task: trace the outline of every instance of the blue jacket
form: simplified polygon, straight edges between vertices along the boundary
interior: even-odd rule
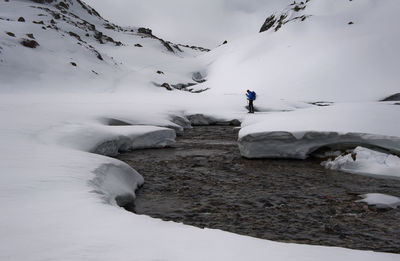
[[[251,92],[246,93],[247,98],[250,100],[255,100],[255,97],[253,96],[255,96],[253,91],[249,91]]]

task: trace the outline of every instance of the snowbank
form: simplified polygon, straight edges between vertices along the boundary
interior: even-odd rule
[[[104,164],[95,170],[94,169],[95,177],[88,183],[94,188],[94,192],[98,193],[105,202],[110,204],[122,206],[133,203],[135,196],[135,192],[138,187],[143,184],[144,180],[142,176],[129,166],[122,164],[118,165],[112,164]]]
[[[353,148],[359,145],[367,145],[384,148],[395,153],[400,153],[400,123],[395,120],[400,113],[400,107],[387,104],[369,103],[359,103],[357,104],[340,104],[324,107],[316,107],[289,112],[277,113],[250,118],[243,123],[239,136],[239,147],[242,155],[249,158],[294,158],[305,159],[314,151],[322,147],[343,148]]]
[[[394,155],[389,154],[376,151],[361,147],[356,147],[353,152],[343,155],[338,156],[334,160],[330,160],[320,163],[327,168],[346,172],[362,174],[367,174],[387,176],[395,177],[400,178],[400,158]]]

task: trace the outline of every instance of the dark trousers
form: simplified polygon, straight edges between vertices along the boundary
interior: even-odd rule
[[[250,113],[254,113],[254,111],[253,100],[249,100],[249,111]]]

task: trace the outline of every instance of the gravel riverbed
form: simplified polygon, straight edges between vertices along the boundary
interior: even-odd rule
[[[325,245],[386,252],[400,253],[400,208],[384,210],[355,201],[360,199],[359,195],[367,193],[382,193],[400,197],[400,180],[382,179],[327,170],[322,167],[319,159],[299,160],[250,160],[241,157],[236,143],[238,129],[228,126],[202,126],[186,130],[182,137],[178,137],[176,146],[172,148],[139,150],[119,155],[119,159],[129,164],[145,177],[145,184],[137,192],[135,203],[129,210],[135,213],[196,226],[223,230],[259,238],[285,242]]]

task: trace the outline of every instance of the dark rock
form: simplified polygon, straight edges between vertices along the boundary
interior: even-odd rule
[[[61,9],[68,9],[69,7],[69,5],[63,2],[59,2],[56,6],[56,8]]]
[[[222,44],[223,44],[223,45],[228,43],[226,39]]]
[[[26,39],[22,39],[21,43],[20,41],[21,45],[22,45],[29,48],[35,48],[40,45],[34,40]]]
[[[23,17],[19,17],[18,20],[18,22],[25,22],[25,19]]]
[[[71,65],[75,67],[78,65],[74,62],[70,62]]]
[[[140,27],[142,28],[138,28],[138,33],[146,34],[151,35],[152,35],[152,30],[148,28],[146,28]]]
[[[192,75],[193,82],[194,81],[198,83],[202,83],[206,81],[206,79],[204,75],[202,74],[204,73],[198,72],[194,72]]]
[[[69,32],[69,35],[76,38],[77,40],[82,41],[80,37],[80,36],[73,32]]]
[[[350,25],[354,24],[351,20],[348,24]]]
[[[100,42],[99,43],[103,44],[104,42],[102,41],[103,35],[103,33],[99,31],[96,31],[94,37],[96,39]]]
[[[26,34],[29,38],[34,39],[35,39],[35,38],[31,32],[30,34]]]
[[[162,83],[160,87],[166,88],[167,90],[172,91],[173,90],[169,84],[167,83],[163,83],[163,85]]]
[[[234,119],[230,121],[229,124],[231,126],[241,126],[241,122],[239,120],[235,119]]]
[[[53,0],[31,0],[32,2],[44,4],[42,3],[51,3],[55,1]]]
[[[45,23],[42,21],[33,21],[34,24],[39,24],[43,25]]]
[[[135,199],[133,195],[131,194],[123,194],[125,195],[120,195],[115,198],[117,205],[126,209],[129,211],[134,209],[134,199]]]
[[[169,45],[169,43],[161,39],[160,40],[164,46],[165,46],[167,50],[174,53],[174,52],[173,48]]]
[[[274,15],[272,15],[266,19],[259,32],[260,32],[260,33],[268,30],[275,24],[276,20]]]
[[[395,93],[397,94],[394,94],[381,100],[382,101],[400,101],[400,93]]]
[[[97,56],[96,56],[99,60],[103,60],[103,58],[100,53],[97,52]]]
[[[157,74],[164,74],[164,72],[163,72],[159,70],[158,69]]]
[[[301,6],[297,5],[292,9],[297,12],[298,12],[305,9],[307,7],[305,6]]]
[[[11,32],[6,32],[6,34],[12,37],[15,37],[15,34]]]
[[[136,44],[133,46],[138,47],[144,47],[140,44]]]
[[[114,26],[111,24],[107,24],[109,23],[105,24],[105,28],[107,29],[114,30],[116,29],[115,26]]]
[[[179,84],[170,85],[174,88],[179,90],[183,90],[189,87],[196,85],[198,83],[189,83],[185,84],[181,83],[177,83]]]

